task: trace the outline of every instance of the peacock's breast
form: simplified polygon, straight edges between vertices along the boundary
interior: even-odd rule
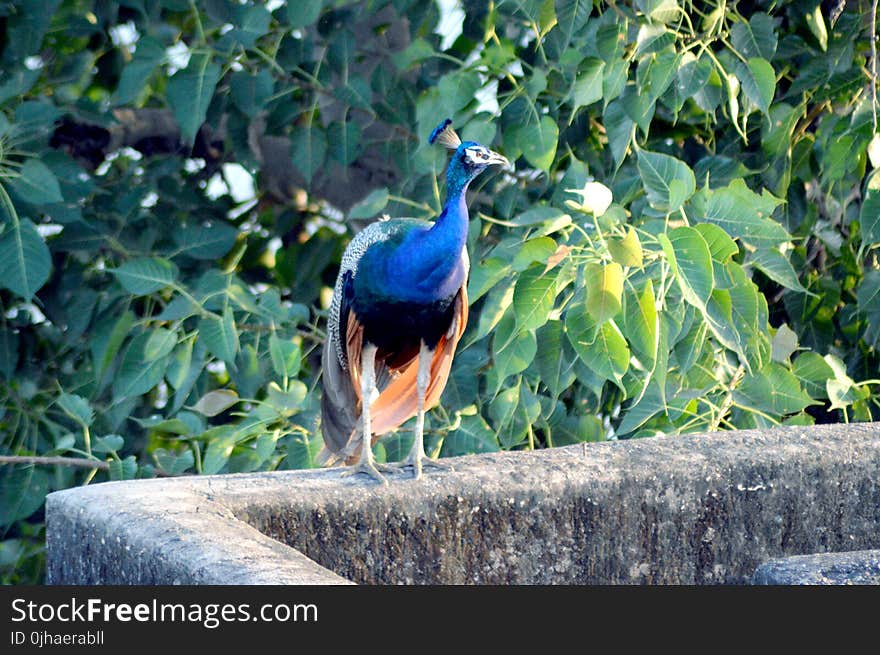
[[[428,346],[433,348],[442,336],[447,333],[453,320],[454,310],[454,296],[427,302],[416,302],[385,297],[375,297],[369,302],[359,302],[356,297],[353,309],[358,320],[364,328],[364,335],[366,339],[380,348],[393,351],[405,344],[413,344],[417,347],[419,340],[424,340]]]

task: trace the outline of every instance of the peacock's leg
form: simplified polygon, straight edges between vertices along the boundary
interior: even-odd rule
[[[417,383],[417,413],[414,442],[407,459],[403,462],[403,466],[411,465],[414,469],[413,475],[416,480],[421,477],[423,466],[432,466],[436,468],[447,469],[452,467],[448,465],[426,457],[424,450],[424,432],[425,400],[430,377],[430,369],[434,352],[422,340],[418,360]]]
[[[341,474],[345,476],[361,473],[369,475],[382,484],[387,485],[387,480],[379,471],[374,460],[371,447],[372,435],[370,408],[375,389],[375,357],[377,349],[373,344],[364,343],[361,353],[361,387],[362,409],[361,416],[362,424],[361,437],[362,441],[360,458],[356,464]]]

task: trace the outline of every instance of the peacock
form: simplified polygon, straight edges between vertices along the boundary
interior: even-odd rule
[[[468,315],[467,283],[469,262],[466,246],[469,216],[465,197],[470,182],[491,165],[509,166],[507,158],[474,141],[461,141],[447,118],[430,135],[429,142],[454,150],[446,171],[446,201],[436,222],[405,218],[376,221],[357,234],[344,251],[330,306],[322,362],[323,375],[322,426],[324,445],[318,461],[327,465],[343,462],[354,465],[345,474],[364,473],[386,485],[387,481],[380,471],[394,468],[375,463],[371,446],[379,437],[416,415],[415,438],[408,456],[398,467],[412,466],[414,478],[421,478],[423,466],[446,467],[425,457],[423,437],[425,411],[437,405],[446,384],[457,345],[465,329]]]

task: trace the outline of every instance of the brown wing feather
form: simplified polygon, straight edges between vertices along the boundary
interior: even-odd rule
[[[372,443],[381,435],[396,428],[417,414],[418,406],[417,386],[418,354],[402,360],[398,354],[391,354],[384,362],[377,359],[376,365],[388,366],[388,383],[371,405]],[[348,362],[348,377],[345,386],[349,398],[356,406],[353,412],[357,418],[355,424],[344,422],[351,426],[345,438],[339,435],[334,440],[334,451],[337,459],[344,459],[350,465],[357,460],[361,446],[358,434],[362,402],[361,391],[361,353],[363,341],[363,328],[352,312],[348,317],[346,333],[346,350]],[[441,338],[434,352],[431,365],[425,408],[429,409],[437,405],[448,380],[456,347],[466,327],[468,315],[467,285],[463,285],[455,299],[453,322],[448,333]],[[332,463],[332,459],[325,457],[325,461]]]
[[[371,417],[375,440],[378,436],[396,428],[417,413],[418,401],[416,381],[418,365],[417,355],[398,370],[398,374],[383,391],[371,406]],[[436,406],[447,383],[455,350],[466,326],[468,311],[466,286],[462,286],[456,298],[452,325],[449,332],[441,338],[434,352],[430,370],[429,382],[426,395],[426,410]]]

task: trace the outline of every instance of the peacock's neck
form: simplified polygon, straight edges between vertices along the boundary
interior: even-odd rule
[[[399,283],[394,286],[412,296],[414,300],[430,302],[454,296],[464,281],[465,274],[462,262],[462,252],[466,244],[468,228],[468,212],[466,204],[467,181],[459,185],[449,185],[446,201],[442,212],[431,228],[412,232],[398,249],[391,261],[391,267],[388,273]]]
[[[443,210],[426,237],[436,239],[438,244],[442,248],[448,248],[455,251],[459,255],[466,242],[469,216],[466,201],[467,182],[454,188],[451,183],[448,188],[447,197]]]

